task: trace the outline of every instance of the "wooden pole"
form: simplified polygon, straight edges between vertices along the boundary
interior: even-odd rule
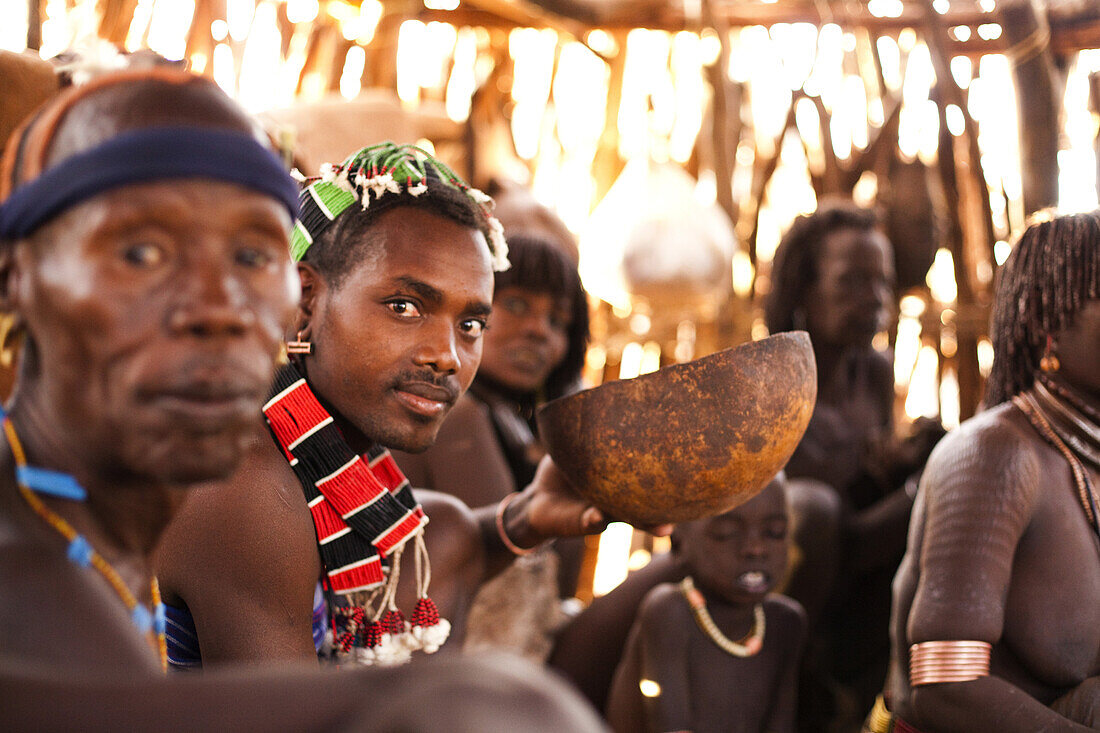
[[[1089,76],[1089,107],[1095,121],[1100,119],[1100,71],[1096,72],[1092,72]],[[1095,185],[1097,192],[1098,198],[1100,198],[1100,126],[1098,126],[1096,138],[1094,142],[1094,147],[1097,167]]]
[[[374,38],[366,48],[366,60],[362,79],[364,87],[380,88],[395,91],[397,87],[397,56],[400,28],[403,22],[413,17],[414,13],[413,3],[408,0],[382,0],[383,10],[376,29]]]
[[[741,115],[742,94],[740,86],[733,83],[728,77],[730,55],[729,26],[714,13],[712,0],[702,0],[703,23],[715,31],[719,40],[719,55],[714,64],[704,69],[713,91],[713,113],[711,117],[712,128],[713,164],[716,181],[716,199],[731,221],[736,222],[738,215],[737,205],[733,199],[732,180],[736,150],[742,130]]]
[[[1060,100],[1063,90],[1056,73],[1050,47],[1050,32],[1045,18],[1032,0],[1003,0],[998,6],[1004,35],[1010,46],[1006,53],[1013,64],[1020,123],[1019,128],[1024,209],[1026,215],[1058,203],[1058,173],[1057,164]]]
[[[27,9],[27,18],[28,22],[27,35],[27,49],[35,51],[40,50],[42,41],[42,0],[28,0]]]
[[[607,97],[605,103],[605,125],[599,139],[593,163],[593,173],[596,184],[596,201],[600,201],[607,192],[625,165],[619,154],[618,115],[622,97],[622,86],[627,58],[627,31],[617,31],[612,34],[618,50],[618,54],[609,61],[610,71]]]
[[[103,13],[99,30],[99,36],[113,44],[121,47],[125,42],[138,0],[107,0],[103,6]]]
[[[955,154],[959,146],[946,125],[946,105],[939,99],[940,125],[937,164],[943,198],[941,204],[946,220],[944,235],[944,245],[952,252],[957,293],[956,312],[970,314],[974,310],[976,298],[969,271],[966,265],[964,217],[959,200],[963,192],[955,162]],[[956,318],[956,360],[959,389],[960,419],[966,419],[974,414],[981,399],[981,381],[977,361],[977,348],[978,336],[969,328],[971,318]]]

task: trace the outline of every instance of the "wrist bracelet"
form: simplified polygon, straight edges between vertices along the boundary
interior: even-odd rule
[[[948,641],[931,641],[911,645],[909,651],[910,655],[909,674],[911,687],[940,683],[968,681],[988,676],[991,656],[991,643],[982,641],[970,640],[952,640]]]
[[[507,535],[504,524],[504,515],[505,511],[512,501],[517,497],[519,492],[512,492],[499,502],[495,515],[495,522],[498,535],[503,545],[514,554],[518,556],[525,556],[534,552],[540,548],[542,544],[529,548],[522,548],[515,544]]]

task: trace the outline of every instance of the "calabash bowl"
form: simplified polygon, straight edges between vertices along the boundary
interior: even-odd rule
[[[809,336],[803,332],[782,333],[631,379],[615,381],[546,403],[537,416],[540,436],[556,464],[584,496],[611,518],[642,526],[688,521],[725,512],[756,495],[790,458],[810,421],[816,396],[816,370]]]

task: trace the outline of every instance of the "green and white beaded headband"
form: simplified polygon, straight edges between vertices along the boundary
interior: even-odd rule
[[[387,142],[366,147],[351,155],[341,165],[323,164],[320,177],[300,180],[306,184],[299,196],[299,212],[291,237],[291,255],[299,262],[317,237],[329,227],[338,216],[356,202],[365,210],[369,207],[372,197],[376,201],[387,195],[406,193],[416,198],[428,191],[429,168],[434,171],[440,182],[461,191],[482,211],[487,223],[487,236],[494,272],[508,269],[507,247],[501,224],[491,213],[492,199],[480,191],[467,185],[446,165],[418,147]]]

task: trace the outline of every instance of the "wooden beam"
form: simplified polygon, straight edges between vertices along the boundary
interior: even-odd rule
[[[1020,121],[1019,129],[1023,199],[1026,215],[1058,203],[1058,140],[1060,131],[1059,116],[1064,87],[1058,82],[1053,59],[1049,49],[1049,29],[1032,0],[1006,1],[999,6],[1006,40],[1012,44],[1010,49]]]
[[[547,11],[533,3],[519,3],[509,0],[465,0],[464,4],[493,15],[521,27],[529,27],[550,28],[578,40],[583,40],[586,33],[592,26],[588,23]]]
[[[27,48],[33,51],[37,51],[41,48],[42,38],[42,29],[43,15],[42,0],[27,0],[27,18],[28,24],[26,40]]]
[[[1089,78],[1089,108],[1094,118],[1100,117],[1100,71],[1090,73]],[[1094,183],[1098,196],[1100,196],[1100,130],[1098,130],[1094,143],[1094,149],[1096,153],[1096,177]]]
[[[619,142],[618,119],[622,96],[622,88],[627,57],[626,49],[627,33],[622,31],[617,31],[612,33],[619,48],[619,53],[611,60],[607,96],[605,102],[605,123],[598,142],[592,168],[596,186],[595,201],[600,201],[620,174],[625,164],[619,154]]]
[[[711,141],[713,148],[713,165],[716,182],[716,199],[732,223],[738,220],[738,209],[733,197],[732,180],[736,150],[741,134],[741,115],[742,97],[739,86],[735,88],[728,75],[730,52],[728,27],[720,20],[714,16],[713,9],[714,0],[702,0],[702,18],[704,23],[716,30],[719,41],[719,53],[715,63],[705,67],[705,75],[712,87]]]
[[[465,0],[464,4],[454,11],[422,9],[416,16],[421,20],[447,22],[457,26],[512,27],[550,27],[580,40],[588,30],[598,28],[606,30],[642,27],[668,31],[693,30],[695,24],[678,13],[638,13],[625,20],[594,22],[562,17],[549,12],[525,12],[523,5],[516,0]],[[817,25],[832,21],[846,30],[864,29],[875,35],[894,35],[906,28],[916,28],[921,25],[920,12],[910,6],[897,18],[877,18],[864,10],[847,7],[825,19],[814,7],[776,3],[772,5],[746,6],[721,6],[714,12],[731,28],[759,25],[769,26],[778,23],[807,22]],[[1056,54],[1066,55],[1082,49],[1100,48],[1100,17],[1051,17],[1051,48]],[[985,40],[973,33],[965,42],[950,36],[944,45],[951,55],[979,56],[992,53],[1002,53],[1010,46],[1003,35],[997,39]],[[948,27],[963,25],[974,28],[980,25],[999,22],[996,15],[973,10],[949,12],[941,17]]]

